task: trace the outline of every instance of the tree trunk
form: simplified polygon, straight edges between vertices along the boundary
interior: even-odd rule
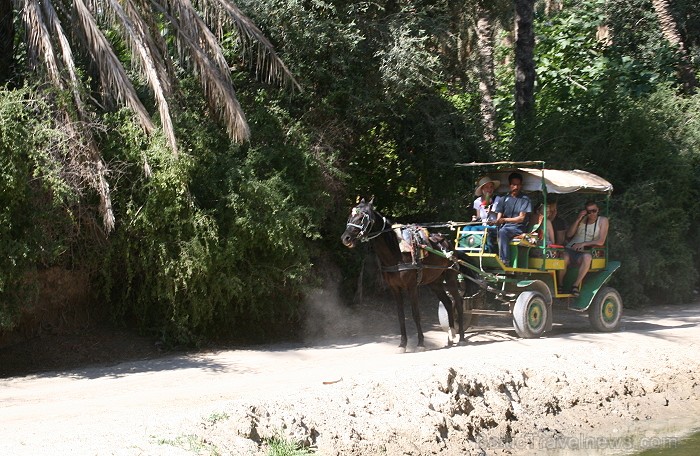
[[[677,23],[671,12],[670,4],[668,0],[652,0],[653,7],[660,25],[660,28],[663,35],[673,46],[677,47],[680,53],[680,61],[677,69],[678,75],[683,85],[685,92],[689,93],[693,92],[698,85],[688,54],[688,53],[678,29]]]
[[[546,16],[552,15],[560,11],[561,11],[563,5],[561,0],[545,0],[545,6],[544,11]]]
[[[4,85],[10,81],[14,67],[13,54],[14,33],[13,10],[13,4],[12,0],[0,0],[0,86]]]
[[[479,2],[476,9],[477,13],[476,33],[477,35],[477,73],[479,76],[479,89],[481,96],[480,109],[483,125],[483,133],[485,141],[492,141],[495,139],[496,123],[496,115],[494,103],[495,87],[494,56],[494,36],[492,19],[487,8],[486,8]]]
[[[515,118],[516,138],[529,131],[529,124],[534,115],[534,87],[536,75],[535,73],[534,56],[535,39],[534,32],[534,0],[515,0],[515,24],[516,30],[515,53]]]

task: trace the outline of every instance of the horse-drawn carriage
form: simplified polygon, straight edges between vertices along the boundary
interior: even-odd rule
[[[397,298],[397,305],[402,332],[402,348],[406,347],[406,338],[401,290],[407,290],[411,298],[413,312],[419,334],[419,348],[423,345],[416,289],[419,284],[429,284],[440,298],[439,315],[440,323],[450,334],[450,344],[453,329],[460,333],[460,342],[464,341],[464,331],[477,315],[511,316],[517,334],[524,338],[536,338],[552,328],[553,309],[559,306],[588,314],[591,324],[597,331],[615,331],[619,326],[623,302],[618,292],[606,284],[621,263],[609,260],[607,242],[588,251],[591,257],[590,269],[576,294],[570,292],[571,284],[578,272],[577,267],[565,263],[567,253],[563,246],[553,245],[540,241],[548,238],[547,210],[543,211],[540,239],[513,239],[508,246],[511,261],[508,265],[501,261],[498,254],[487,249],[490,226],[481,222],[453,222],[421,224],[432,228],[447,227],[453,234],[452,248],[413,235],[413,251],[401,252],[400,234],[387,218],[376,212],[370,203],[363,202],[353,210],[342,238],[344,244],[350,248],[359,240],[373,240],[387,282]],[[462,166],[486,168],[490,177],[503,183],[498,191],[507,193],[508,174],[516,170],[522,177],[522,190],[546,207],[548,199],[556,193],[561,203],[565,197],[580,207],[583,198],[601,200],[606,210],[613,187],[606,180],[591,173],[579,170],[568,171],[548,169],[539,161],[458,164]],[[416,248],[429,253],[426,258],[416,254]],[[557,276],[565,267],[566,271],[561,284]],[[452,301],[444,296],[445,287],[451,293]],[[455,287],[455,277],[462,286]]]

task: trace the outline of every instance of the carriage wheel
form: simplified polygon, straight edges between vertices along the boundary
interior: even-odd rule
[[[463,317],[464,327],[465,332],[468,329],[472,322],[473,317],[471,311],[471,306],[468,298],[463,298],[463,305],[464,313]],[[438,305],[438,315],[439,323],[442,329],[447,332],[449,328],[448,316],[447,311],[442,303],[439,300]],[[458,327],[457,315],[455,313],[454,318],[454,330],[457,331]]]
[[[541,293],[534,291],[525,291],[518,296],[513,311],[513,321],[515,330],[518,335],[523,338],[537,338],[541,336],[545,330],[549,309],[544,297]]]
[[[622,314],[622,299],[618,292],[613,287],[605,287],[598,291],[591,304],[588,311],[591,326],[596,330],[602,332],[609,332],[616,331],[619,327]]]
[[[449,323],[447,311],[442,302],[438,300],[438,317],[440,326],[446,333],[449,329]]]

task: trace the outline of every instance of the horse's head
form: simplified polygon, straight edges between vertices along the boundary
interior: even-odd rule
[[[368,202],[362,199],[358,205],[352,208],[350,215],[347,222],[346,229],[341,238],[342,243],[349,248],[355,247],[356,243],[364,238],[368,235],[374,223],[375,213],[373,207],[373,199]]]

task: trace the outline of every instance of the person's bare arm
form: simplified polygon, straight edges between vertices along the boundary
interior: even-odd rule
[[[498,213],[498,217],[496,221],[497,224],[511,223],[516,224],[524,222],[525,219],[527,214],[526,212],[520,212],[518,216],[509,218],[503,217],[502,218],[503,213]]]
[[[569,227],[569,228],[566,233],[566,239],[570,239],[575,235],[579,225],[586,216],[587,214],[586,210],[582,210],[578,215],[575,221]]]

